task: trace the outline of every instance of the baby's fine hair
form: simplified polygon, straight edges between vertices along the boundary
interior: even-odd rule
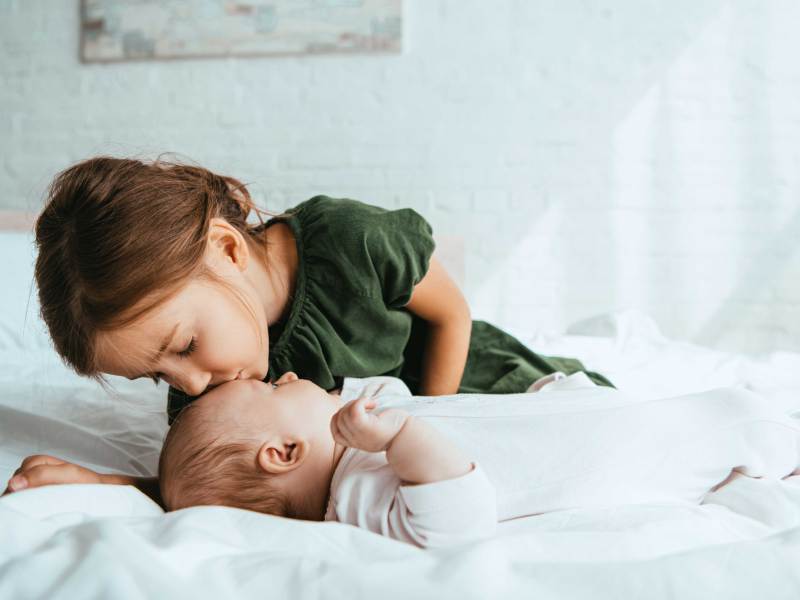
[[[228,430],[221,435],[215,436],[208,422],[204,422],[202,416],[198,416],[194,404],[183,409],[171,427],[165,439],[159,461],[159,483],[162,499],[168,511],[200,505],[220,505],[245,509],[278,516],[295,518],[297,511],[287,497],[272,483],[273,476],[263,472],[257,462],[258,441],[242,437],[238,440],[234,431]]]
[[[106,157],[96,157],[76,164],[57,175],[49,188],[45,206],[35,224],[35,236],[38,253],[35,269],[41,312],[57,351],[67,365],[80,374],[102,380],[97,363],[96,334],[129,324],[174,294],[193,277],[202,277],[220,282],[206,269],[204,259],[210,220],[220,216],[242,233],[254,237],[254,226],[246,222],[252,210],[261,217],[244,185],[234,178],[216,174],[202,167],[161,160],[147,161]]]

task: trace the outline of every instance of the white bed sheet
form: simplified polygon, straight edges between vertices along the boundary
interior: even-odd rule
[[[146,498],[137,506],[135,489],[100,486],[66,486],[59,495],[64,511],[47,518],[15,510],[29,504],[20,493],[14,506],[0,505],[0,524],[4,540],[0,558],[0,598],[246,598],[279,597],[306,598],[609,598],[685,599],[734,598],[797,599],[800,529],[797,525],[769,529],[716,504],[697,507],[626,507],[605,511],[577,511],[525,520],[525,527],[504,531],[492,540],[440,551],[426,551],[338,523],[307,523],[219,507],[200,507],[163,515],[148,515]],[[763,494],[776,503],[785,502],[796,524],[800,487],[783,483],[778,494]],[[107,507],[111,501],[135,514],[129,516],[87,515],[93,501]],[[46,495],[53,490],[30,490],[27,495]],[[99,497],[112,491],[125,497]],[[75,493],[72,503],[63,499]]]
[[[777,482],[739,478],[710,496],[704,505],[648,505],[560,512],[503,523],[496,539],[454,549],[424,551],[338,523],[302,523],[223,507],[200,507],[167,514],[134,488],[123,486],[57,486],[21,492],[0,499],[0,598],[260,598],[264,596],[308,598],[649,598],[800,598],[800,477]],[[146,382],[115,379],[113,394],[68,372],[49,348],[32,303],[26,308],[31,271],[10,260],[0,266],[0,275],[11,286],[0,302],[0,475],[9,476],[26,454],[49,453],[105,471],[153,474],[166,426],[164,389]],[[663,397],[731,385],[743,385],[789,412],[800,410],[800,355],[781,353],[756,358],[732,355],[666,339],[648,317],[632,312],[604,316],[579,324],[561,338],[520,337],[540,352],[580,357],[589,367],[607,374],[622,390],[639,399]],[[32,257],[27,236],[0,234],[0,249]]]

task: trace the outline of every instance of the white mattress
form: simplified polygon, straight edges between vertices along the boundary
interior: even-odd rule
[[[800,484],[795,477],[777,483],[740,477],[710,496],[703,505],[646,505],[552,513],[503,523],[497,538],[450,550],[425,551],[341,524],[297,522],[223,507],[200,507],[167,514],[134,488],[119,486],[56,486],[21,492],[0,498],[0,599],[9,598],[393,598],[677,598],[799,598],[800,589]],[[113,380],[113,394],[68,372],[49,347],[30,295],[32,253],[28,236],[0,233],[0,249],[5,255],[0,274],[6,286],[0,301],[0,474],[9,477],[24,456],[44,452],[106,471],[152,474],[166,427],[165,390],[143,381]],[[800,355],[778,353],[762,357],[735,356],[664,338],[650,318],[636,313],[619,313],[577,324],[566,336],[550,339],[514,332],[540,352],[580,357],[589,367],[607,374],[620,388],[643,400],[731,385],[743,385],[786,411],[800,410]]]

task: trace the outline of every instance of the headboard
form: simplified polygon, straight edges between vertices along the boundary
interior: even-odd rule
[[[35,214],[22,211],[0,210],[0,230],[24,231],[28,231],[32,230],[36,216]]]

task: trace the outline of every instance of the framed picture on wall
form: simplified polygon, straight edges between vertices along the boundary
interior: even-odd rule
[[[300,55],[324,53],[373,53],[400,52],[402,35],[402,0],[81,0],[81,57],[84,62],[97,62],[195,57],[280,55]]]

